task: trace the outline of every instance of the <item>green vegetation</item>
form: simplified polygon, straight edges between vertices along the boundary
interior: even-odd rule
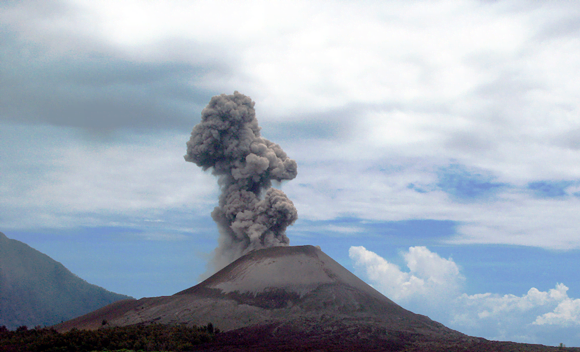
[[[190,327],[179,325],[164,325],[158,324],[125,326],[127,327],[105,327],[94,331],[74,329],[65,333],[60,333],[52,328],[42,328],[28,329],[24,326],[19,328],[15,331],[9,331],[5,326],[0,326],[0,352],[63,352],[118,351],[185,351],[192,350],[196,345],[213,341],[215,334],[219,333],[219,329],[215,329],[211,323],[206,326],[198,327]]]

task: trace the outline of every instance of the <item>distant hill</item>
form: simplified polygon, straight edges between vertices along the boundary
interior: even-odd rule
[[[132,298],[131,297],[111,292],[95,285],[90,284],[73,274],[60,263],[52,259],[48,256],[19,241],[10,239],[0,232],[0,326],[5,325],[9,330],[24,325],[31,327],[53,325],[93,311],[116,301]]]

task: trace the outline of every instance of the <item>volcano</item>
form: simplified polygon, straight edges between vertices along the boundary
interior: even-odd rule
[[[122,326],[153,323],[170,324],[204,325],[210,322],[222,331],[228,343],[235,341],[236,346],[274,343],[297,347],[320,345],[327,346],[336,344],[335,350],[346,350],[364,346],[363,350],[374,350],[369,346],[391,346],[387,350],[397,350],[408,344],[432,341],[471,341],[475,339],[448,328],[424,316],[416,314],[404,309],[380,293],[343,267],[315,246],[286,246],[255,250],[238,259],[198,285],[169,296],[120,301],[88,314],[55,326],[60,332],[72,329],[97,329],[105,324],[109,326]]]

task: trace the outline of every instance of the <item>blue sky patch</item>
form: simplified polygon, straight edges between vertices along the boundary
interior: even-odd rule
[[[390,261],[404,268],[405,263],[399,253],[413,246],[426,246],[431,249],[440,246],[449,246],[441,243],[446,239],[456,235],[457,222],[444,220],[416,220],[394,221],[371,221],[350,217],[344,217],[338,219],[322,221],[298,220],[295,225],[288,228],[287,234],[291,240],[291,245],[319,245],[323,251],[345,267],[352,269],[352,260],[348,255],[349,247],[354,246],[363,246],[368,249],[379,253]]]
[[[558,283],[563,283],[570,288],[570,295],[575,297],[580,290],[580,282],[570,279],[577,269],[577,263],[580,258],[580,250],[562,251],[553,251],[540,248],[520,246],[474,244],[474,245],[427,246],[428,248],[445,258],[451,257],[461,268],[463,274],[467,277],[468,283],[465,293],[470,294],[489,292],[500,294],[513,294],[521,296],[527,292],[532,286],[542,291],[547,291],[552,288]]]
[[[407,188],[410,189],[414,190],[419,193],[427,193],[428,191],[421,187],[414,184],[415,183],[411,183],[407,185]]]
[[[532,191],[536,196],[544,198],[554,198],[563,197],[567,195],[565,189],[570,186],[574,183],[570,181],[539,181],[537,182],[533,182],[528,184],[527,188]]]
[[[147,233],[141,229],[126,227],[86,227],[66,230],[58,229],[58,236],[51,236],[51,229],[46,229],[35,231],[3,231],[7,237],[23,242],[61,263],[72,272],[88,282],[118,293],[127,294],[135,297],[169,295],[190,287],[199,282],[199,276],[204,272],[209,256],[217,241],[217,234],[210,236],[199,234],[191,234],[180,240],[149,240],[142,235]],[[151,286],[152,280],[159,283]]]
[[[453,164],[447,167],[440,168],[437,174],[439,180],[437,186],[442,190],[457,199],[466,200],[479,199],[491,196],[508,185],[504,183],[493,182],[494,177],[477,172],[473,172],[461,165]]]

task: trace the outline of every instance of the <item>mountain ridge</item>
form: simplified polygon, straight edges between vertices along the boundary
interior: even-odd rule
[[[101,307],[122,299],[129,299],[129,296],[114,293],[87,282],[71,272],[63,265],[41,252],[22,242],[7,237],[4,233],[0,232],[0,326],[4,325],[9,329],[14,329],[23,325],[30,326],[49,326],[85,314]]]

